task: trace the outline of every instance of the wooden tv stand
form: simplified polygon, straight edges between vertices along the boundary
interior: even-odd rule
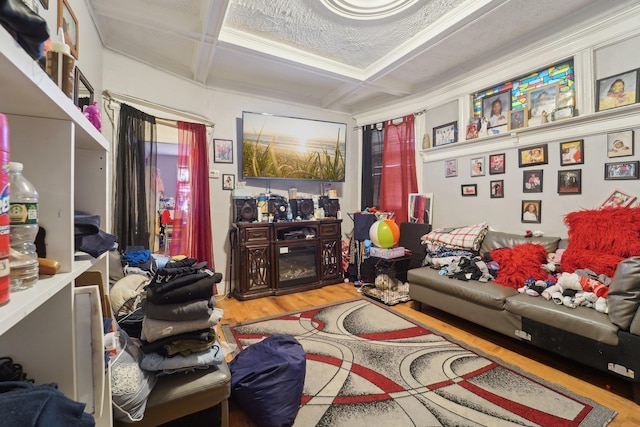
[[[321,287],[330,284],[338,283],[342,280],[341,245],[341,220],[331,218],[318,220],[268,223],[232,223],[231,235],[234,288],[233,295],[240,300],[252,299],[266,296],[287,294]]]

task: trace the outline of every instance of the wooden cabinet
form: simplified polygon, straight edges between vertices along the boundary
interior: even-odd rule
[[[233,295],[240,300],[298,292],[340,282],[342,277],[341,250],[341,220],[333,219],[324,219],[316,221],[305,221],[270,223],[234,223],[231,230],[232,236],[232,258],[235,281]]]
[[[4,29],[0,27],[0,112],[7,116],[10,134],[10,159],[24,164],[24,174],[39,192],[39,223],[46,229],[47,256],[60,262],[61,268],[58,274],[48,277],[42,276],[32,288],[11,294],[9,302],[0,308],[0,356],[9,356],[22,365],[25,372],[39,384],[55,382],[63,393],[71,399],[83,401],[82,391],[86,385],[82,380],[91,376],[91,362],[76,353],[79,334],[75,327],[74,281],[84,272],[90,270],[101,272],[105,282],[108,277],[108,257],[105,253],[97,259],[74,250],[74,209],[101,215],[103,230],[109,230],[109,215],[111,203],[107,203],[108,196],[110,143],[95,128],[41,69]],[[94,416],[98,425],[111,425],[110,389],[107,371],[102,370],[100,380],[94,381],[94,396],[103,396],[102,404],[96,404]],[[102,342],[101,330],[95,341]]]

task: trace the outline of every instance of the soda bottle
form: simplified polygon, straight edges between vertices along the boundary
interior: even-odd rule
[[[10,287],[12,292],[30,288],[38,281],[38,259],[34,242],[38,229],[38,194],[33,185],[22,175],[23,163],[9,162],[10,195],[9,200],[10,234]]]

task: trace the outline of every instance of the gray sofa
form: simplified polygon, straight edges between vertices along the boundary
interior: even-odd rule
[[[430,267],[420,267],[409,270],[407,274],[410,296],[419,310],[423,304],[446,312],[506,335],[606,372],[632,382],[635,402],[640,403],[640,316],[640,257],[631,257],[619,263],[607,297],[610,312],[606,314],[587,307],[568,308],[541,297],[532,297],[514,289],[491,282],[463,281],[439,275],[438,270]],[[552,237],[526,238],[522,236],[490,230],[484,239],[480,250],[481,254],[498,248],[527,243],[540,243],[550,252],[555,252],[562,239]],[[414,257],[424,257],[424,247],[422,251],[414,250]]]

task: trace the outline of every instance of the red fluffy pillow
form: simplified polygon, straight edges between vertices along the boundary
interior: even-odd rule
[[[571,273],[578,269],[583,269],[587,268],[598,274],[603,274],[611,278],[613,277],[618,263],[626,258],[597,251],[574,249],[570,244],[566,251],[562,254],[561,265],[562,271]]]
[[[545,280],[548,274],[541,268],[542,264],[546,262],[547,252],[543,246],[539,244],[526,243],[514,246],[510,248],[504,248],[493,250],[490,255],[493,260],[498,262],[500,268],[497,277],[494,281],[499,284],[517,289],[523,286],[526,280],[530,278],[537,280]]]

